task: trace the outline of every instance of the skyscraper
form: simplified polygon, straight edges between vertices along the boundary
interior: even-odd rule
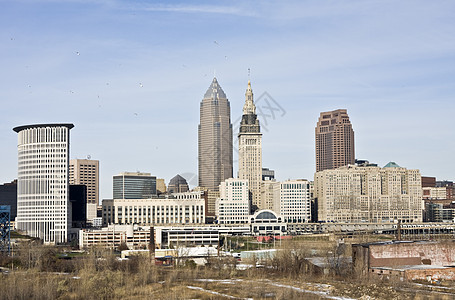
[[[212,190],[217,190],[221,182],[228,178],[232,178],[233,172],[233,163],[232,126],[230,116],[230,104],[224,92],[215,77],[210,86],[206,92],[200,106],[200,123],[198,127],[198,158],[199,186]]]
[[[248,81],[248,86],[245,95],[245,103],[243,109],[243,114],[238,135],[239,141],[239,179],[247,179],[251,195],[252,205],[255,205],[259,208],[265,208],[261,206],[261,193],[262,169],[262,133],[260,133],[260,125],[256,113],[256,108],[253,99],[253,94],[250,81]]]
[[[354,139],[354,132],[346,109],[340,109],[332,111],[320,113],[320,116],[315,131],[316,155],[316,172],[328,169],[333,169],[350,164],[355,164]]]
[[[56,244],[67,242],[68,231],[71,220],[69,213],[68,170],[69,161],[70,129],[75,126],[71,124],[40,124],[15,127],[13,130],[18,133],[18,176],[17,199],[17,228],[31,236],[40,238],[46,243]]]
[[[150,173],[128,172],[124,172],[117,175],[113,176],[113,199],[147,199],[152,197],[152,195],[156,195],[156,177],[151,175]]]
[[[99,160],[79,159],[71,159],[69,163],[69,184],[79,185],[82,184],[87,186],[87,204],[99,204]]]

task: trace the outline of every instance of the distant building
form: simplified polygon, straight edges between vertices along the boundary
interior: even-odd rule
[[[126,172],[113,176],[113,199],[145,199],[150,198],[156,194],[156,177],[149,173],[129,172]]]
[[[205,224],[205,211],[206,201],[203,190],[200,192],[194,192],[176,193],[166,197],[142,199],[123,199],[103,200],[103,225],[116,224],[132,224],[147,225],[170,224]]]
[[[98,205],[97,204],[89,203],[87,204],[86,215],[86,220],[88,225],[94,225],[94,219],[97,218],[97,209]]]
[[[422,176],[422,187],[436,187],[436,178],[434,177]]]
[[[170,194],[177,193],[181,193],[189,191],[189,187],[187,182],[186,179],[179,175],[177,175],[171,179],[168,185],[168,193]]]
[[[157,177],[156,182],[157,195],[163,194],[167,192],[166,183],[165,185],[165,180]]]
[[[72,228],[82,228],[86,227],[87,217],[87,186],[83,184],[76,185],[71,183],[69,186],[69,198],[71,205],[71,212]]]
[[[71,221],[68,185],[69,185],[69,178],[68,174],[70,141],[70,129],[75,126],[72,124],[40,124],[15,127],[13,130],[18,133],[18,175],[17,198],[17,229],[25,232],[30,236],[39,238],[49,244],[58,244],[67,242],[69,229]]]
[[[112,225],[99,229],[81,229],[79,232],[79,248],[82,249],[93,247],[117,248],[122,244],[126,244],[131,249],[143,249],[148,247],[150,243],[151,233],[150,227],[142,227],[131,225]]]
[[[284,181],[274,186],[275,191],[273,210],[279,215],[283,217],[283,221],[287,223],[307,223],[311,221],[311,209],[310,186],[309,180],[289,180],[288,181]]]
[[[422,177],[422,181],[423,197],[426,200],[443,200],[441,199],[454,200],[454,186],[452,181],[446,181],[448,180],[441,181],[437,181],[435,177]]]
[[[231,178],[226,180],[220,184],[220,196],[216,202],[216,215],[219,224],[243,224],[248,223],[249,219],[251,204],[249,197],[248,180],[242,179],[235,179]]]
[[[214,191],[218,190],[219,184],[226,179],[233,177],[233,137],[231,119],[230,104],[225,93],[215,77],[210,86],[206,92],[200,106],[200,123],[198,129],[198,172],[199,186]]]
[[[265,209],[273,210],[275,209],[274,205],[275,201],[275,193],[276,187],[280,185],[280,182],[275,181],[275,179],[270,179],[272,180],[263,180],[261,183],[261,202],[260,207],[262,207]]]
[[[2,185],[0,185],[0,206],[3,205],[9,205],[10,207],[10,213],[11,221],[14,221],[17,215],[17,180],[15,180],[10,183],[5,183]]]
[[[455,222],[455,203],[451,203],[453,201],[444,199],[445,200],[425,200],[424,222],[451,222],[449,223]]]
[[[318,207],[318,220],[325,222],[392,222],[398,220],[405,222],[422,222],[422,197],[421,178],[419,170],[408,170],[392,162],[387,164],[384,168],[372,167],[347,166],[332,170],[327,170],[316,172],[314,182],[315,196]]]
[[[87,203],[95,204],[99,204],[99,160],[79,159],[71,159],[69,163],[69,183],[76,185],[82,184],[87,186]]]
[[[332,111],[324,112],[321,113],[315,130],[316,152],[316,172],[322,171],[328,169],[333,169],[355,163],[354,132],[346,109],[340,109]]]
[[[422,187],[422,195],[424,200],[440,200],[447,199],[447,192],[446,187]]]
[[[220,193],[219,190],[213,191],[206,188],[198,187],[196,187],[191,191],[196,192],[204,192],[204,196],[206,199],[206,223],[208,224],[212,224],[215,222],[216,214],[215,215],[216,209],[216,200],[220,197]]]
[[[436,181],[436,187],[444,187],[446,190],[446,199],[450,199],[450,200],[454,199],[454,186],[452,181],[448,181],[447,180],[443,181]]]
[[[262,180],[265,181],[270,180],[274,180],[275,178],[275,171],[268,168],[262,168]]]
[[[253,99],[253,94],[250,81],[248,81],[248,86],[245,95],[245,103],[243,107],[243,113],[238,135],[239,143],[239,179],[243,179],[248,180],[249,191],[251,195],[252,205],[261,208],[261,195],[261,190],[260,190],[262,178],[262,135],[258,118],[257,119],[256,108]]]

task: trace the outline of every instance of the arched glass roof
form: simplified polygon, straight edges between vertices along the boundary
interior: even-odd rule
[[[256,217],[256,219],[269,219],[276,220],[277,218],[275,214],[269,211],[262,211],[264,212],[260,212]]]

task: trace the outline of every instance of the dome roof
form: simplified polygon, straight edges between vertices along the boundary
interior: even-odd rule
[[[178,174],[170,180],[169,185],[169,186],[174,185],[172,186],[187,185],[187,183],[186,179],[181,176]]]
[[[390,162],[383,167],[385,168],[401,168],[399,165],[394,162]]]

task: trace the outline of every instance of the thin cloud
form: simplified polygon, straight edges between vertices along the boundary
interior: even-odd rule
[[[254,16],[254,14],[235,7],[223,6],[196,5],[146,5],[141,8],[145,11],[166,12],[193,13],[219,14],[223,14],[241,16]]]

